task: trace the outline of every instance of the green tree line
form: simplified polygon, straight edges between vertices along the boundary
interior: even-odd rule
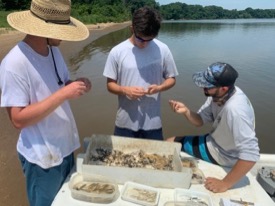
[[[222,7],[214,6],[206,6],[204,7],[200,5],[188,5],[184,3],[177,2],[175,3],[171,3],[167,5],[164,5],[160,6],[160,11],[164,19],[170,20],[172,19],[176,20],[183,19],[227,19],[250,18],[275,18],[275,9],[257,9],[247,8],[244,10],[239,10],[241,11],[235,10],[237,9],[231,10],[223,9]]]
[[[131,19],[132,12],[141,7],[147,5],[151,7],[155,8],[159,10],[159,4],[154,0],[72,0],[72,16],[78,19],[87,24],[103,23],[110,22],[120,22],[127,21]],[[24,10],[31,8],[30,7],[31,0],[0,0],[0,27],[4,27],[8,26],[6,21],[6,17],[9,13],[13,11]]]
[[[164,20],[195,19],[226,19],[249,18],[275,18],[275,9],[255,9],[249,8],[239,11],[235,9],[231,10],[223,9],[222,7],[214,6],[189,5],[187,4],[178,2],[160,6],[159,3],[154,0],[72,0],[72,15],[87,24],[91,23],[114,22],[121,22],[131,20],[131,15],[136,9],[146,5],[159,10]],[[0,26],[3,26],[3,22],[6,22],[6,16],[9,12],[29,9],[31,0],[0,0]]]

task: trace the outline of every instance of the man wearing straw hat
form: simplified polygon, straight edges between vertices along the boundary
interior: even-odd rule
[[[60,44],[61,40],[74,41],[78,41],[86,39],[89,34],[87,27],[82,23],[74,18],[70,17],[71,5],[70,0],[32,0],[30,10],[12,13],[8,15],[7,19],[9,24],[14,28],[26,34],[25,38],[14,47],[6,56],[1,63],[0,70],[1,107],[6,107],[11,121],[15,127],[21,130],[17,144],[17,149],[18,153],[26,180],[27,192],[29,200],[31,206],[46,206],[50,205],[74,164],[73,152],[80,147],[78,132],[75,122],[68,100],[80,97],[91,89],[91,84],[89,80],[85,78],[80,78],[74,81],[69,80],[69,73],[66,65],[58,47]]]

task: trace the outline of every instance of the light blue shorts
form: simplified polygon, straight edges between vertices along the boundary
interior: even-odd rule
[[[218,164],[216,161],[211,155],[207,147],[206,140],[206,136],[207,138],[208,134],[204,135],[190,136],[178,136],[175,138],[175,142],[179,142],[182,144],[182,148],[181,150],[193,156],[203,160],[214,164]]]

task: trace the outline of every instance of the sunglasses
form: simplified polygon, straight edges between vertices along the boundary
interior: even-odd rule
[[[146,40],[136,35],[136,33],[134,33],[135,37],[138,41],[142,43],[145,42],[149,42],[153,40],[154,38]]]

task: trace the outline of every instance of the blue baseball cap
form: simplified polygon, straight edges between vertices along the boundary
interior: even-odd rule
[[[226,63],[217,62],[212,64],[204,71],[198,72],[194,74],[192,78],[194,82],[198,87],[205,88],[210,88],[224,86],[233,86],[238,76],[238,72],[230,65]]]

